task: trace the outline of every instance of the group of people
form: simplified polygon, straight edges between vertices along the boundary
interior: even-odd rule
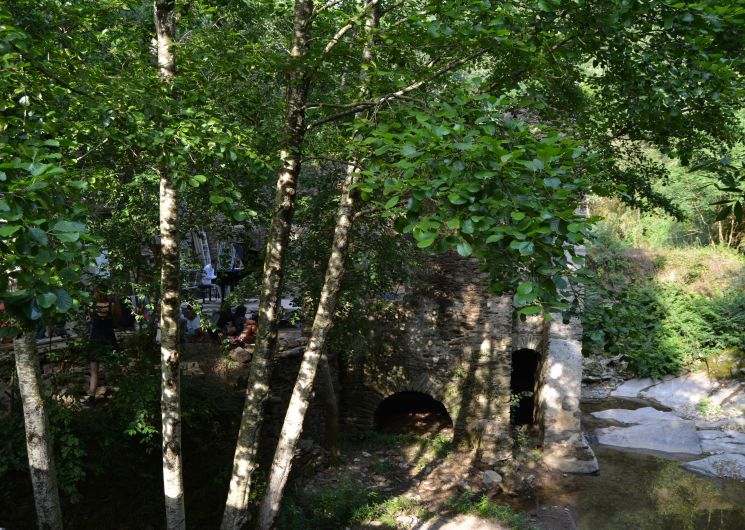
[[[216,322],[216,326],[222,335],[229,338],[233,344],[250,344],[255,342],[257,329],[257,323],[258,317],[254,314],[247,314],[247,308],[243,305],[239,305],[233,310],[227,305],[223,305]]]
[[[95,287],[92,294],[92,303],[87,312],[86,319],[89,325],[89,338],[87,346],[87,360],[90,366],[90,376],[85,406],[92,406],[95,402],[101,361],[118,347],[115,329],[117,307],[115,299],[107,295],[101,287]],[[228,338],[232,345],[247,345],[255,342],[257,330],[257,315],[248,312],[244,305],[239,305],[233,311],[229,305],[224,304],[215,321],[216,331],[206,332],[202,327],[200,317],[191,304],[183,304],[181,308],[180,327],[181,340],[185,342],[196,342],[213,338]]]
[[[234,344],[251,344],[256,340],[257,318],[254,314],[248,315],[246,306],[240,305],[233,310],[226,303],[216,317],[215,326],[216,330],[206,331],[202,328],[200,317],[190,304],[183,304],[181,310],[181,342],[197,342],[212,339],[228,338]]]

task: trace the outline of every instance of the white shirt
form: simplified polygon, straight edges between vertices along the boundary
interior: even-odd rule
[[[210,263],[206,264],[203,269],[202,281],[202,285],[210,285],[213,280],[217,278],[216,272]]]
[[[198,332],[200,328],[200,320],[199,316],[195,316],[195,318],[191,320],[185,317],[185,330],[187,336],[191,336]]]

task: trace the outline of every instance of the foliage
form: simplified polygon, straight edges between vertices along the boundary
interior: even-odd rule
[[[379,521],[384,525],[391,528],[399,528],[396,518],[402,515],[416,515],[419,520],[426,520],[431,514],[422,505],[422,501],[417,499],[404,496],[400,496],[387,499],[381,502],[376,503],[377,496],[373,496],[373,503],[368,504],[357,511],[353,517],[353,522],[364,523],[368,523],[374,521]]]
[[[75,410],[64,406],[55,400],[49,400],[46,405],[49,412],[53,438],[55,442],[55,460],[58,483],[62,492],[66,494],[72,503],[77,503],[82,499],[79,489],[80,483],[86,478],[85,461],[88,454],[75,430]]]
[[[647,253],[625,249],[622,242],[610,243],[604,238],[602,246],[590,249],[589,256],[597,281],[587,285],[586,302],[582,316],[585,354],[603,353],[610,356],[621,355],[629,362],[629,367],[639,375],[659,378],[668,373],[677,373],[732,348],[745,352],[745,297],[739,287],[738,277],[744,265],[742,259],[724,250],[701,248],[663,249]],[[712,265],[725,263],[725,258],[731,260],[735,268],[734,277],[725,275],[720,281],[711,269]],[[691,288],[706,285],[706,291],[698,292]],[[668,270],[666,260],[673,268]]]
[[[309,495],[305,498],[294,501],[289,499],[284,503],[279,516],[279,528],[290,530],[308,530],[314,528],[337,528],[346,526],[353,521],[358,510],[364,509],[378,496],[371,492],[367,492],[363,485],[348,477],[343,477],[338,485]]]
[[[85,209],[80,200],[82,191],[88,186],[82,179],[71,177],[59,164],[59,142],[50,136],[44,112],[36,105],[20,50],[28,49],[28,36],[8,23],[10,18],[6,10],[0,10],[0,87],[2,114],[0,118],[0,299],[4,302],[7,312],[2,318],[14,317],[15,324],[0,330],[4,335],[15,336],[21,328],[32,329],[38,319],[68,312],[79,305],[81,295],[79,281],[84,268],[88,263],[88,251],[92,240],[85,227]]]
[[[484,495],[477,500],[474,495],[470,490],[466,490],[457,496],[452,498],[448,502],[449,507],[458,513],[465,514],[473,514],[485,519],[497,520],[506,524],[511,528],[517,530],[535,530],[536,526],[531,523],[524,515],[514,512],[509,506],[497,504]]]
[[[421,501],[402,496],[390,498],[386,498],[376,491],[367,491],[362,484],[345,475],[338,485],[298,498],[288,498],[283,504],[279,517],[278,529],[287,530],[308,530],[318,528],[342,528],[349,525],[362,524],[378,521],[386,527],[397,528],[396,516],[414,514],[425,520],[429,514],[421,505]]]
[[[534,102],[465,92],[458,92],[446,100],[434,101],[427,113],[417,110],[402,112],[395,120],[373,129],[365,141],[375,153],[367,173],[369,178],[359,187],[364,198],[381,189],[384,198],[379,202],[396,220],[396,227],[400,232],[413,234],[419,248],[453,249],[466,258],[472,254],[484,259],[491,274],[493,290],[501,292],[519,283],[515,293],[515,304],[523,315],[539,313],[541,301],[550,309],[568,309],[570,301],[567,282],[560,275],[571,268],[571,263],[581,265],[583,258],[575,253],[575,245],[580,244],[593,221],[576,213],[579,198],[591,187],[586,172],[591,171],[592,159],[581,145],[556,130],[511,115],[519,105],[528,106]]]

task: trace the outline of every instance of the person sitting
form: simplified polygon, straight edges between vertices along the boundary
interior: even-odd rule
[[[236,309],[234,313],[234,322],[239,334],[243,331],[246,323],[247,317],[246,319],[247,308],[243,305],[239,305]]]
[[[203,301],[206,293],[209,293],[209,299],[211,302],[212,292],[212,288],[216,287],[221,298],[220,287],[213,284],[213,280],[217,279],[217,275],[216,272],[218,264],[216,259],[212,259],[210,263],[206,264],[203,268],[202,272],[201,285],[203,296]]]
[[[244,329],[239,337],[240,341],[246,344],[251,344],[255,343],[257,332],[257,325],[256,321],[252,320],[247,320]]]
[[[217,333],[227,334],[227,328],[229,324],[233,322],[234,316],[229,305],[224,302],[217,316],[217,320],[215,322],[215,326],[218,330]]]
[[[182,307],[182,316],[180,320],[182,328],[182,341],[193,342],[199,340],[202,336],[201,323],[200,318],[196,313],[191,305],[187,304]]]

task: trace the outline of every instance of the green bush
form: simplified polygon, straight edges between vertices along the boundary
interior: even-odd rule
[[[666,255],[677,267],[682,285],[654,279],[654,271],[664,265],[661,256],[651,257],[651,277],[641,274],[639,265],[634,266],[621,247],[611,245],[591,251],[591,260],[597,280],[587,287],[582,318],[584,333],[583,343],[586,354],[622,355],[629,363],[629,367],[639,375],[659,378],[666,374],[675,374],[727,349],[745,350],[745,293],[734,287],[713,285],[713,295],[687,291],[686,286],[705,278],[708,273],[704,260],[717,260],[716,250],[691,250],[688,257],[682,252],[670,251]]]
[[[343,528],[361,514],[370,512],[366,506],[382,502],[378,494],[372,492],[368,492],[363,484],[346,476],[337,486],[308,495],[296,498],[288,497],[285,501],[279,514],[278,527],[283,530],[308,530],[322,528]]]
[[[455,497],[451,498],[448,502],[449,507],[458,513],[465,514],[472,514],[485,519],[497,520],[509,526],[509,528],[516,530],[537,530],[537,527],[530,522],[523,514],[517,513],[508,506],[498,504],[490,500],[486,495],[476,498],[470,490],[467,490]]]

